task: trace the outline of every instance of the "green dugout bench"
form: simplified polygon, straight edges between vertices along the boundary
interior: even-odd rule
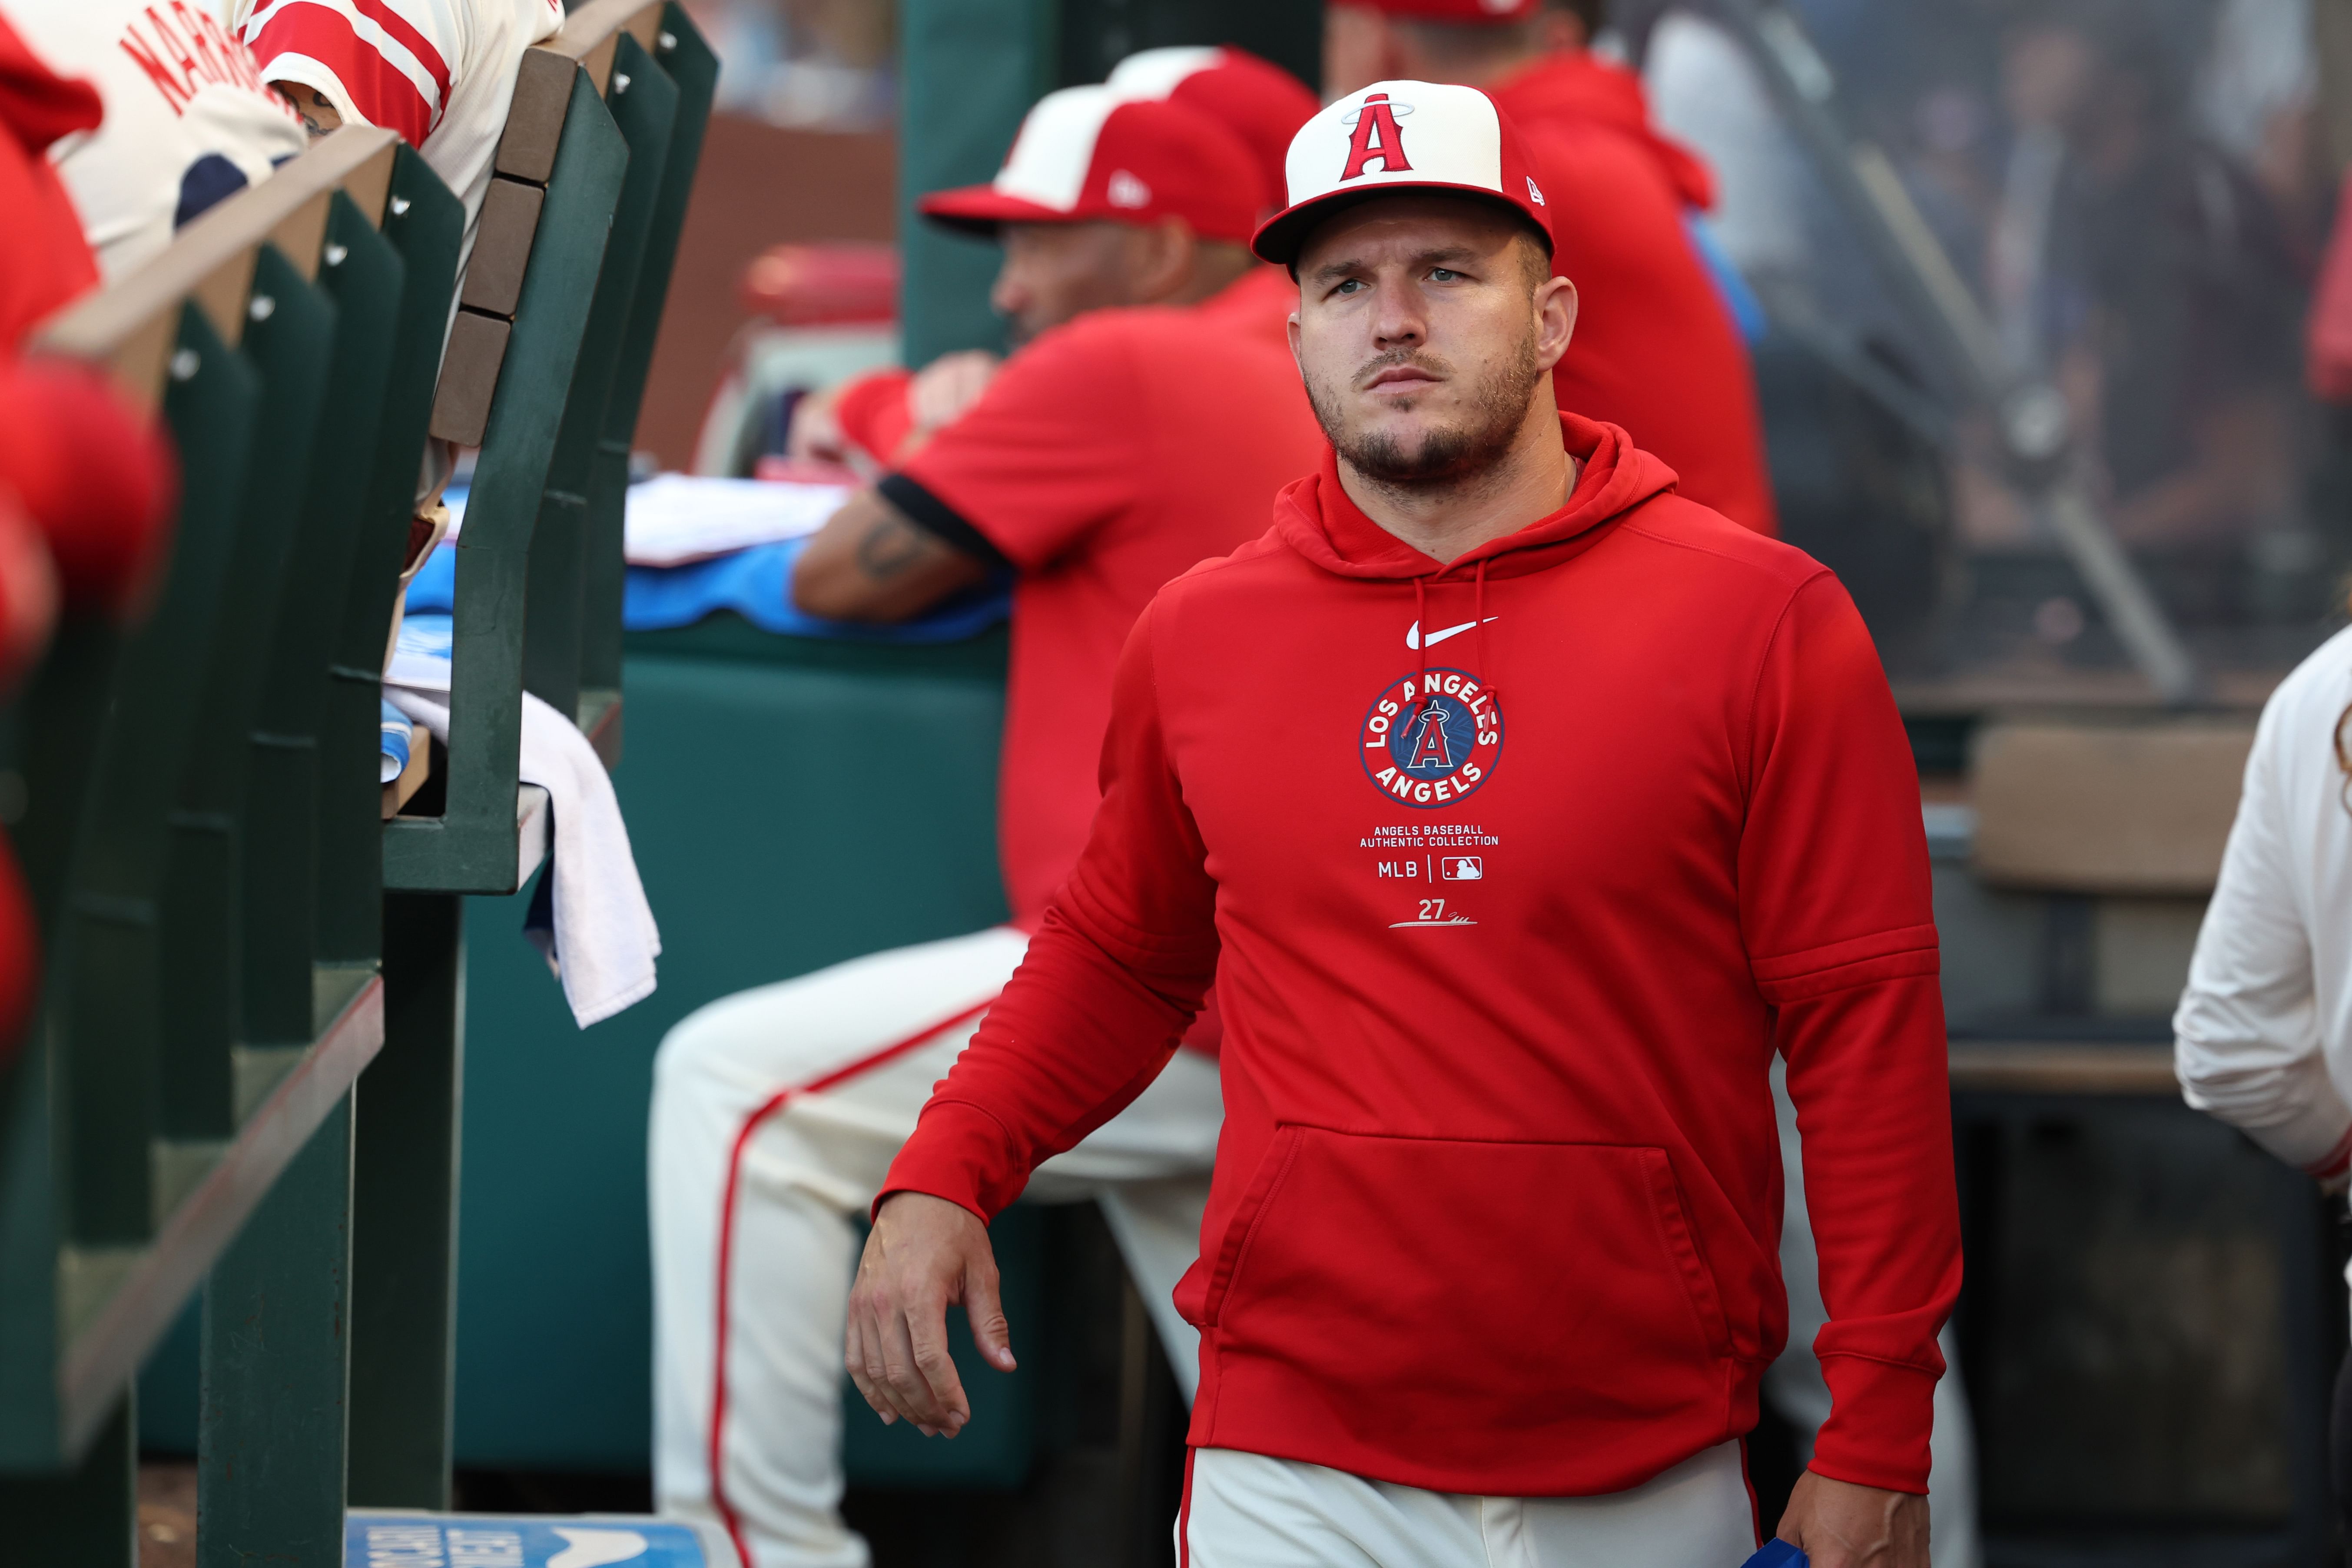
[[[423,160],[382,129],[347,127],[186,226],[161,256],[44,325],[37,347],[100,363],[170,426],[184,469],[173,554],[155,606],[138,626],[68,622],[0,727],[25,810],[8,827],[31,882],[45,957],[37,1023],[0,1079],[0,1499],[12,1568],[132,1563],[141,1373],[197,1463],[200,1561],[325,1567],[342,1562],[346,1502],[433,1509],[448,1501],[459,900],[515,889],[544,852],[517,775],[521,692],[536,691],[614,752],[618,742],[620,524],[627,447],[717,68],[682,9],[660,0],[590,0],[524,59],[468,279],[457,277],[464,211]],[[393,821],[378,776],[378,681],[427,434],[482,449],[457,584],[450,744],[432,752],[434,781]]]

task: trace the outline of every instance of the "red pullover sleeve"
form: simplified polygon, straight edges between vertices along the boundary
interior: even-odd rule
[[[844,436],[879,465],[887,467],[912,430],[912,416],[906,401],[912,376],[904,369],[888,368],[855,378],[842,390],[835,405],[835,420]]]
[[[1951,1151],[1948,1064],[1927,862],[1914,763],[1870,637],[1843,588],[1825,572],[1801,587],[1784,614],[1760,669],[1750,738],[1748,805],[1738,866],[1744,933],[1759,989],[1771,1006],[1801,1136],[1805,1188],[1829,1321],[1814,1342],[1833,1401],[1810,1468],[1835,1479],[1912,1492],[1927,1491],[1934,1385],[1944,1366],[1935,1340],[1958,1292],[1961,1258]]]
[[[1018,970],[919,1117],[917,1129],[892,1165],[875,1207],[896,1191],[922,1192],[957,1203],[987,1220],[1019,1197],[1037,1164],[1071,1147],[1133,1100],[1164,1067],[1202,1001],[1215,969],[1214,886],[1205,868],[1203,847],[1165,753],[1154,688],[1150,608],[1132,631],[1115,675],[1112,716],[1101,760],[1102,801],[1080,861],[1051,905]]]

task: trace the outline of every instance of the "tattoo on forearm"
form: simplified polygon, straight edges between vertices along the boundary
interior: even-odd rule
[[[935,545],[930,536],[896,516],[878,518],[860,538],[856,553],[859,566],[868,578],[878,583],[896,579],[926,557]]]

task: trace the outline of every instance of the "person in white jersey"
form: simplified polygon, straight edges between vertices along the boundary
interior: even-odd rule
[[[264,77],[293,103],[316,134],[347,122],[386,127],[397,131],[465,203],[467,226],[463,254],[468,257],[524,50],[557,32],[564,18],[561,0],[371,0],[363,6],[352,0],[236,0],[238,30],[260,61]]]
[[[268,88],[251,54],[211,14],[167,0],[0,0],[0,11],[42,58],[63,74],[87,79],[101,95],[105,115],[98,130],[68,137],[50,154],[107,281],[116,280],[165,247],[176,228],[227,195],[268,177],[276,164],[300,153],[307,143],[302,124],[287,103]]]
[[[258,59],[264,78],[297,110],[311,136],[321,136],[348,122],[397,131],[463,203],[467,220],[458,257],[461,279],[470,258],[523,53],[562,28],[562,0],[233,0],[239,32]],[[448,526],[437,500],[456,465],[455,447],[437,438],[429,442],[415,500],[420,524],[403,570],[402,590]]]
[[[2352,628],[2333,636],[2288,676],[2264,706],[2244,772],[2242,797],[2175,1018],[2177,1074],[2187,1103],[2231,1125],[2335,1194],[2352,1184]],[[2338,1375],[2332,1432],[2335,1496],[2351,1517],[2352,1357]]]

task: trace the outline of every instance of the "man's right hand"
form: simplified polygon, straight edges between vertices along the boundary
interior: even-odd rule
[[[1930,1521],[1928,1498],[1840,1481],[1809,1469],[1801,1474],[1777,1531],[1778,1538],[1802,1549],[1813,1568],[1930,1568]]]
[[[905,1417],[927,1436],[956,1436],[970,1418],[970,1406],[948,1347],[944,1311],[950,1301],[964,1305],[980,1352],[998,1369],[1009,1373],[1016,1366],[1000,1302],[999,1277],[985,1226],[970,1210],[922,1193],[892,1194],[877,1214],[850,1296],[845,1346],[846,1367],[857,1389],[887,1424]]]

